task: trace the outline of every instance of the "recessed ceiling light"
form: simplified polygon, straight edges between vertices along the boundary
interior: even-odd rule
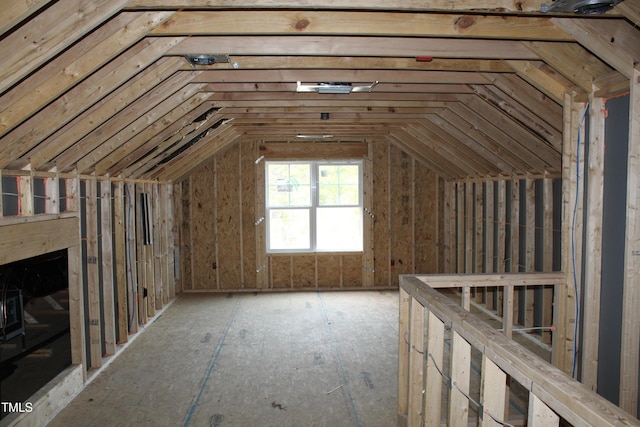
[[[323,135],[304,135],[298,134],[300,135],[296,135],[296,138],[303,139],[319,139],[334,138],[334,135],[325,134]]]
[[[344,82],[323,82],[315,84],[307,83],[302,83],[298,80],[297,85],[296,92],[314,92],[322,94],[348,94],[354,92],[369,92],[378,84],[378,80],[368,85],[353,85],[352,83]]]

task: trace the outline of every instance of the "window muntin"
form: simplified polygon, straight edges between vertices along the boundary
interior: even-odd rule
[[[290,162],[269,161],[266,165],[267,252],[297,252],[362,251],[363,245],[362,200],[362,161],[340,161],[336,162],[324,161]]]

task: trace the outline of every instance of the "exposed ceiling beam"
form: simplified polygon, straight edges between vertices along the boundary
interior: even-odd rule
[[[252,56],[232,55],[228,63],[218,63],[210,65],[200,65],[192,66],[185,61],[184,69],[234,69],[234,64],[240,69],[345,69],[386,69],[409,70],[435,70],[481,72],[510,72],[514,71],[504,61],[496,59],[478,59],[434,58],[429,61],[419,61],[414,57],[369,57],[347,56],[307,56],[303,57],[297,56]]]
[[[337,69],[322,70],[296,69],[280,69],[278,70],[205,70],[194,82],[199,83],[203,82],[220,83],[241,82],[258,83],[269,82],[291,82],[293,92],[297,81],[305,83],[332,82],[369,83],[376,81],[380,83],[415,83],[448,84],[485,84],[490,82],[482,73],[466,72],[428,71],[406,70],[365,70]],[[371,92],[375,94],[375,87]]]
[[[619,19],[600,19],[596,20],[580,19],[553,19],[552,22],[569,33],[583,46],[595,54],[614,69],[624,74],[627,78],[631,78],[636,63],[640,62],[640,32],[626,21]]]
[[[267,8],[280,9],[366,9],[398,10],[415,11],[453,11],[507,13],[514,13],[519,14],[523,12],[539,13],[543,4],[549,0],[524,0],[520,1],[506,0],[433,0],[426,3],[420,0],[389,0],[379,3],[373,3],[369,0],[270,0]],[[222,9],[266,8],[265,2],[260,0],[133,0],[128,4],[128,8],[195,9],[209,8]]]
[[[76,101],[85,103],[90,107],[83,109],[73,109],[66,107],[65,99],[61,99],[61,108],[53,109],[46,115],[39,115],[26,122],[7,136],[11,138],[15,131],[20,131],[20,137],[14,140],[5,152],[0,152],[0,168],[6,160],[5,154],[10,157],[17,158],[24,156],[29,159],[33,167],[37,168],[50,161],[55,156],[89,133],[174,73],[179,66],[180,61],[173,58],[159,60],[154,67],[149,67],[138,74],[130,80],[128,85],[119,88],[97,102],[87,99],[72,99]],[[38,146],[45,138],[48,142],[42,146]]]
[[[130,0],[69,0],[55,3],[41,13],[29,20],[28,25],[21,26],[0,41],[0,51],[4,52],[3,65],[0,69],[0,93],[6,90],[75,42],[119,11]]]
[[[615,12],[619,13],[626,17],[629,21],[636,25],[636,27],[640,27],[640,1],[636,0],[627,0],[618,4],[615,8]]]
[[[490,15],[425,14],[401,12],[327,11],[256,11],[241,10],[237,11],[178,11],[173,17],[151,31],[150,35],[279,35],[284,34],[307,35],[350,35],[424,37],[457,37],[491,39],[523,39],[565,41],[573,41],[572,37],[550,22],[549,17],[510,17]]]
[[[30,85],[22,85],[0,98],[0,103],[5,107],[0,113],[0,137],[6,133],[29,116],[37,111],[97,70],[142,38],[148,30],[170,16],[171,12],[136,12],[120,14],[90,35],[81,40],[48,64],[39,69],[30,79]]]
[[[416,57],[427,56],[438,58],[516,59],[539,59],[536,54],[517,41],[499,40],[393,37],[376,37],[354,36],[347,37],[333,36],[216,36],[194,36],[188,38],[172,49],[170,55],[202,54],[256,55],[347,56]]]
[[[507,64],[513,68],[522,79],[526,81],[555,102],[562,106],[564,93],[575,84],[558,73],[548,65],[541,61],[506,61]]]
[[[53,1],[54,0],[0,0],[0,5],[2,12],[0,15],[0,36],[6,32]]]

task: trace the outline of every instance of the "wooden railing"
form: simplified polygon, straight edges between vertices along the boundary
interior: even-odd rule
[[[640,426],[638,420],[603,398],[494,328],[447,296],[433,288],[440,287],[461,287],[463,297],[471,286],[487,286],[487,281],[491,281],[493,286],[503,286],[508,290],[515,286],[553,285],[564,286],[564,275],[557,273],[516,273],[497,275],[442,275],[416,276],[404,275],[400,277],[399,356],[398,425],[404,427],[438,426],[445,425],[453,427],[475,425],[485,426],[522,425],[546,427],[570,424],[578,426]],[[522,399],[525,410],[517,418],[511,408],[514,399]]]

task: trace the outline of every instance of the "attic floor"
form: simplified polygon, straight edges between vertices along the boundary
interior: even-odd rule
[[[130,426],[134,425],[165,426],[388,426],[396,424],[397,372],[398,293],[391,291],[342,292],[255,294],[183,294],[71,402],[49,425]]]

